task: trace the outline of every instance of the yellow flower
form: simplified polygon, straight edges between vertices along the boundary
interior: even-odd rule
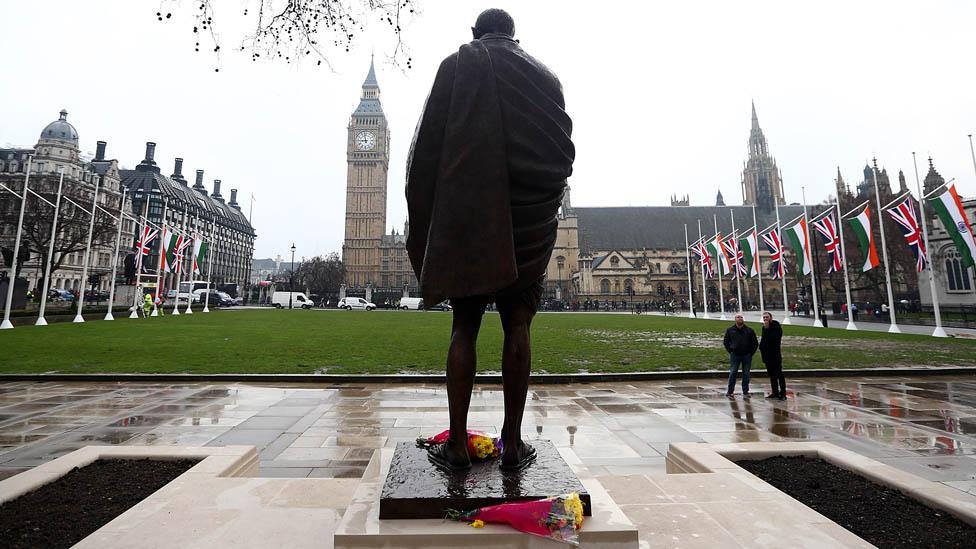
[[[480,520],[475,520],[469,524],[474,528],[483,528],[485,525],[484,521]]]
[[[575,526],[577,530],[580,529],[583,523],[583,505],[578,493],[572,492],[564,500],[565,513],[574,515],[575,521]]]

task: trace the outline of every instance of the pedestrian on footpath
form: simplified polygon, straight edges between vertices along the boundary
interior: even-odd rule
[[[762,316],[763,325],[759,347],[763,362],[766,367],[772,388],[772,392],[767,398],[787,401],[785,379],[782,367],[781,343],[783,331],[780,323],[774,319],[769,312],[764,312]]]
[[[729,353],[730,367],[727,392],[726,396],[732,399],[738,371],[741,366],[743,372],[742,385],[743,397],[749,398],[749,387],[751,363],[752,357],[759,346],[756,334],[753,329],[746,325],[742,314],[735,314],[735,324],[727,329],[723,341],[725,349]]]

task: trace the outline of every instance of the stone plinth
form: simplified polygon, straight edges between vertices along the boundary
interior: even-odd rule
[[[500,470],[498,460],[475,462],[470,470],[462,472],[448,472],[437,468],[429,461],[427,450],[405,441],[397,445],[381,491],[379,519],[394,519],[443,518],[448,510],[466,511],[507,502],[534,500],[552,496],[578,492],[583,503],[585,517],[591,514],[590,496],[553,444],[548,441],[532,441],[537,453],[535,461],[518,473],[505,473]]]
[[[375,453],[356,492],[335,532],[334,545],[336,549],[356,549],[390,547],[454,548],[459,547],[480,548],[552,549],[558,545],[553,541],[517,531],[507,526],[490,524],[481,529],[475,529],[464,523],[446,521],[442,518],[405,520],[383,520],[379,518],[381,487],[393,459],[394,449],[383,449]],[[638,545],[638,531],[613,501],[597,480],[591,478],[582,480],[581,485],[591,499],[592,516],[587,517],[580,533],[581,547],[592,549],[636,549]]]

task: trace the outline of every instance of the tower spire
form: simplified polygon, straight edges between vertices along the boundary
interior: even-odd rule
[[[752,100],[752,126],[751,126],[753,131],[760,130],[759,126],[758,119],[755,107],[754,100]]]
[[[369,71],[363,84],[363,88],[370,87],[378,87],[378,83],[376,78],[374,64],[374,57],[371,52],[371,58]]]

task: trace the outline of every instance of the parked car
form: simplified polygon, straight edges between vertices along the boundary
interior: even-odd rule
[[[49,290],[49,299],[56,302],[72,302],[75,300],[75,296],[72,292],[65,289],[62,288]]]
[[[277,308],[295,308],[310,309],[314,307],[314,303],[303,292],[281,292],[275,291],[272,296],[272,305]]]
[[[376,309],[376,304],[369,302],[362,298],[356,297],[347,297],[340,300],[338,304],[338,308],[348,310],[362,310],[371,311]]]
[[[435,311],[452,311],[452,306],[445,301],[437,304],[431,307],[430,310]]]
[[[419,310],[423,309],[423,299],[418,297],[404,297],[400,299],[399,305],[399,309],[404,310]]]

